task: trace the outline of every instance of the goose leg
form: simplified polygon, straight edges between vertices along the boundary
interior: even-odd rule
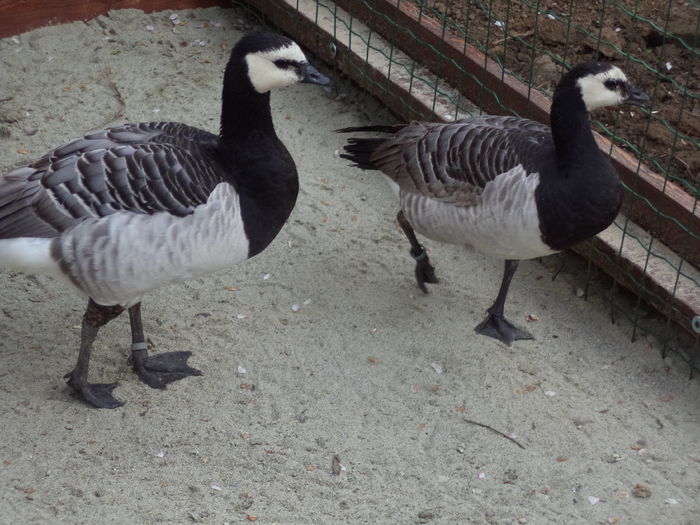
[[[412,227],[406,218],[402,210],[397,213],[397,220],[409,241],[411,245],[410,255],[416,260],[415,276],[419,287],[424,293],[428,293],[425,283],[437,284],[439,281],[434,272],[434,268],[430,263],[427,253],[424,247],[419,243]]]
[[[129,362],[137,373],[140,379],[150,387],[164,389],[167,384],[186,377],[202,375],[201,371],[187,366],[187,360],[192,355],[190,351],[169,352],[148,357],[147,345],[143,332],[140,308],[140,303],[129,308],[129,313],[132,336],[132,352],[129,358]]]
[[[88,384],[88,376],[89,362],[93,343],[100,327],[121,314],[124,309],[120,306],[102,306],[89,299],[86,311],[83,317],[81,331],[81,343],[78,360],[73,370],[64,376],[69,386],[82,396],[84,400],[99,408],[115,408],[124,404],[112,396],[112,392],[118,383],[104,384]]]
[[[504,315],[504,308],[506,298],[512,278],[520,262],[516,260],[506,260],[503,277],[497,298],[492,306],[487,310],[488,314],[487,318],[474,329],[477,333],[495,338],[510,346],[514,340],[527,339],[533,339],[532,335],[516,327],[507,320]]]

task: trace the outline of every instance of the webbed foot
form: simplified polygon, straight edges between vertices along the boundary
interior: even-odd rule
[[[500,341],[509,346],[516,340],[520,340],[535,339],[531,334],[515,326],[507,320],[504,316],[491,313],[489,313],[486,319],[481,323],[475,327],[475,331],[480,334],[491,337]]]
[[[170,383],[189,376],[201,376],[202,372],[187,365],[187,361],[192,354],[188,351],[171,352],[149,356],[145,348],[137,348],[132,351],[129,362],[137,373],[140,379],[149,386],[153,388],[163,389]]]
[[[63,376],[67,379],[67,384],[79,395],[87,402],[98,408],[114,409],[125,404],[112,396],[112,392],[118,385],[118,383],[102,384],[91,384],[80,378],[73,370]]]

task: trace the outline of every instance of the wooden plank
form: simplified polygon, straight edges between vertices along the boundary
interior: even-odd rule
[[[433,64],[432,69],[449,83],[459,87],[464,94],[483,108],[487,113],[502,114],[508,113],[501,105],[512,108],[522,116],[549,124],[550,100],[539,92],[532,90],[474,47],[468,46],[464,40],[446,31],[437,20],[421,14],[420,8],[414,2],[390,0],[375,0],[368,3],[354,0],[335,0],[336,4],[368,25],[407,54],[423,64]],[[640,196],[626,192],[623,210],[637,223],[675,251],[684,254],[688,262],[700,268],[700,205],[677,185],[647,167],[621,148],[612,147],[609,139],[596,133],[599,146],[607,154],[610,150],[612,160],[623,182]],[[654,204],[652,208],[644,200]]]
[[[97,0],[81,1],[59,0],[0,0],[0,39],[47,25],[90,19],[114,9],[133,8],[140,9],[146,12],[195,8],[199,7],[224,6],[230,6],[230,2],[226,2],[222,0]]]
[[[680,275],[664,259],[680,264],[679,257],[668,248],[657,241],[653,243],[654,256],[649,256],[646,246],[651,246],[651,236],[638,225],[630,222],[626,226],[627,236],[618,226],[612,226],[599,234],[592,241],[579,244],[572,249],[586,258],[590,257],[594,264],[601,268],[623,286],[639,295],[642,299],[683,328],[691,335],[695,335],[692,329],[692,318],[700,313],[700,296],[696,282],[700,282],[700,271],[687,264],[682,266],[683,271]],[[618,223],[622,222],[625,217],[618,217]]]

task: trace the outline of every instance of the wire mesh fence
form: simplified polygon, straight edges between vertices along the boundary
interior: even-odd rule
[[[599,266],[610,276],[604,292],[612,310],[630,318],[634,335],[640,330],[653,333],[663,342],[664,349],[676,352],[695,369],[700,337],[692,325],[700,323],[700,168],[700,66],[700,3],[686,0],[562,1],[488,0],[248,0],[244,2],[266,16],[271,24],[280,27],[385,103],[402,119],[435,119],[449,121],[482,113],[509,114],[547,121],[550,95],[562,72],[574,64],[591,59],[609,61],[621,67],[652,99],[646,109],[601,111],[592,116],[594,129],[600,135],[599,146],[611,155],[622,177],[626,195],[622,213],[607,231],[575,250],[588,260],[589,281]],[[655,313],[650,316],[647,304],[654,306]]]

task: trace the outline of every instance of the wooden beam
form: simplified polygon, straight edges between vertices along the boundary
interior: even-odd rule
[[[0,0],[0,39],[48,25],[91,19],[97,16],[102,15],[113,9],[135,8],[148,12],[216,6],[230,6],[230,2],[222,0],[91,0],[85,1],[55,0]]]

